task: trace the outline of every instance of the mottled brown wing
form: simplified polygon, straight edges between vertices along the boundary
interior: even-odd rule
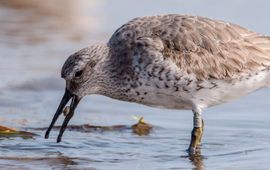
[[[138,18],[132,20],[118,29],[113,35],[109,42],[110,47],[119,53],[127,53],[137,46],[138,39],[145,37],[155,39],[153,42],[162,42],[163,45],[162,52],[164,59],[172,60],[180,69],[189,73],[194,73],[199,80],[211,78],[220,79],[232,78],[237,77],[243,74],[248,74],[251,72],[258,71],[270,66],[270,38],[248,30],[236,25],[201,17],[178,15],[165,15],[163,16],[158,16]],[[150,45],[146,43],[141,45]]]

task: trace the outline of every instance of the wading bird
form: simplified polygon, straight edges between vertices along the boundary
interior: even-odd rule
[[[74,113],[74,111],[83,96],[93,94],[104,95],[119,100],[139,103],[149,106],[176,109],[185,109],[192,110],[194,126],[192,132],[190,145],[188,150],[190,154],[195,154],[201,141],[203,130],[202,110],[206,108],[233,100],[270,84],[269,68],[270,64],[270,37],[261,35],[234,24],[197,16],[171,14],[165,15],[136,18],[128,22],[115,31],[108,43],[92,45],[73,54],[67,59],[62,68],[61,76],[66,80],[66,90],[61,102],[44,137],[48,138],[51,130],[66,104],[71,99],[70,109],[61,127],[57,141],[61,142],[61,137]]]

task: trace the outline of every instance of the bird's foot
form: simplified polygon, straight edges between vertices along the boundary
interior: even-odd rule
[[[189,147],[187,150],[189,156],[200,156],[201,154],[201,148],[200,147],[192,148],[194,147]]]
[[[191,138],[190,146],[189,147],[188,151],[189,155],[200,155],[201,151],[200,153],[201,144],[201,140],[203,132],[203,128],[201,127],[194,127],[192,131]]]

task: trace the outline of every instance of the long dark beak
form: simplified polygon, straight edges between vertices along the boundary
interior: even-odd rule
[[[70,106],[70,110],[66,117],[65,118],[63,123],[60,129],[60,131],[57,140],[58,143],[61,142],[61,139],[64,132],[68,124],[68,123],[72,117],[77,106],[80,101],[81,98],[77,97],[79,96],[74,95],[68,90],[66,89],[58,108],[54,116],[50,125],[45,134],[45,137],[46,139],[50,137],[49,136],[50,132],[58,118],[61,115],[64,108],[71,98],[72,98],[72,100]]]

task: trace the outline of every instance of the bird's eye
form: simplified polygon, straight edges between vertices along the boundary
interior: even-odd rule
[[[84,70],[79,70],[81,71],[77,71],[75,74],[75,77],[78,78],[82,75],[83,71]]]

